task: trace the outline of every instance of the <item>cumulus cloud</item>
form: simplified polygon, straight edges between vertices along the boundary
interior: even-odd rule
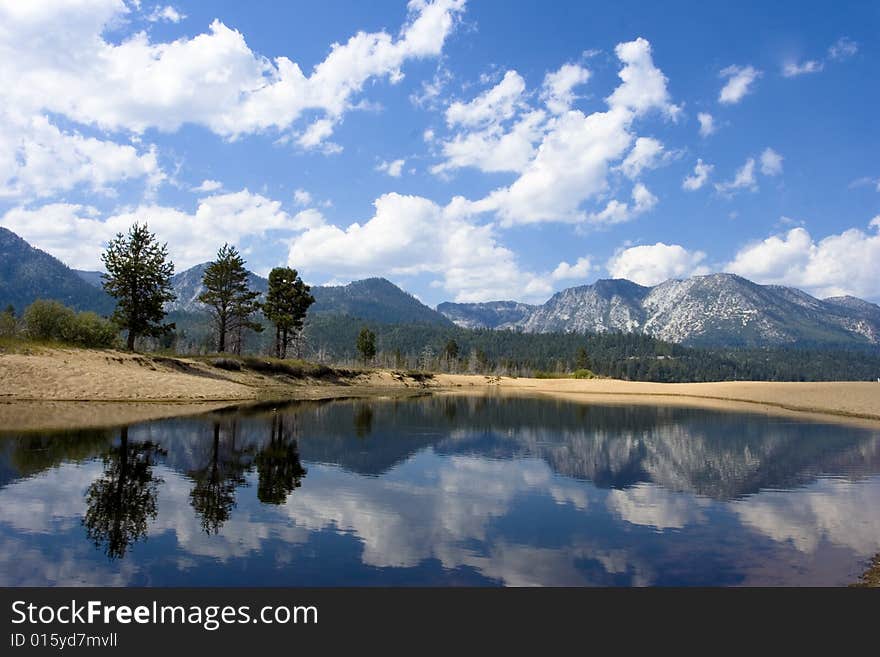
[[[748,158],[744,164],[737,171],[733,179],[729,181],[715,184],[715,189],[721,193],[727,194],[737,190],[746,189],[753,191],[757,190],[757,183],[755,173],[756,162],[754,158]]]
[[[405,159],[398,159],[388,162],[383,160],[376,168],[377,171],[383,172],[392,177],[398,178],[402,175],[402,171],[405,164]]]
[[[694,191],[700,189],[707,181],[709,176],[714,168],[712,164],[704,163],[702,159],[698,159],[694,169],[693,175],[685,177],[682,184],[682,188],[687,191]]]
[[[640,114],[659,109],[674,120],[680,113],[680,107],[672,103],[667,86],[668,80],[659,68],[654,65],[651,46],[646,39],[640,37],[633,41],[619,44],[615,47],[615,53],[624,66],[618,74],[622,82],[606,100],[611,108],[621,108]]]
[[[565,261],[560,262],[551,274],[551,278],[555,281],[577,279],[584,279],[596,268],[589,257],[581,257],[572,265]]]
[[[132,180],[143,180],[146,186],[153,190],[165,180],[166,176],[159,163],[157,150],[153,145],[143,148],[83,135],[75,131],[62,131],[44,115],[24,116],[16,112],[0,110],[0,198],[43,198],[66,192],[80,186],[101,194],[112,194],[114,185]]]
[[[840,61],[853,56],[858,52],[858,43],[847,37],[840,37],[828,50],[828,56],[833,60]]]
[[[697,116],[699,124],[699,133],[701,137],[706,137],[714,133],[716,129],[714,118],[711,114],[704,112],[700,112]]]
[[[554,72],[547,74],[544,79],[541,97],[549,111],[555,114],[560,114],[569,110],[575,99],[573,89],[587,82],[591,75],[589,70],[579,65],[567,63]]]
[[[520,172],[525,169],[534,157],[536,141],[540,139],[544,129],[545,112],[541,111],[533,111],[524,115],[508,128],[499,123],[493,123],[480,130],[460,132],[440,145],[444,161],[430,168],[432,173],[439,174],[466,167],[473,167],[485,172]]]
[[[310,229],[292,240],[289,255],[291,265],[308,271],[331,272],[336,276],[357,277],[380,274],[392,276],[427,274],[439,276],[439,284],[459,301],[482,301],[495,298],[519,298],[544,299],[552,290],[546,276],[522,271],[514,253],[499,243],[491,225],[476,225],[463,218],[453,204],[444,208],[426,198],[390,193],[376,199],[374,216],[365,222],[352,224],[346,228],[325,224]]]
[[[166,22],[177,23],[185,19],[186,15],[181,13],[177,9],[170,5],[162,6],[157,5],[150,14],[145,17],[150,22]]]
[[[706,254],[701,251],[689,251],[680,245],[658,242],[653,245],[642,245],[621,249],[607,262],[607,268],[612,278],[625,278],[642,285],[653,286],[671,278],[680,278],[709,273],[708,268],[700,264],[705,260]]]
[[[816,241],[804,227],[798,227],[743,247],[727,265],[726,269],[761,283],[787,285],[804,289],[821,297],[849,294],[874,299],[880,297],[880,217],[875,217],[869,224],[868,232],[854,227]]]
[[[219,181],[208,179],[204,179],[201,184],[190,189],[194,192],[207,193],[215,192],[222,189],[223,185]]]
[[[590,222],[601,224],[612,224],[626,222],[639,215],[652,209],[657,204],[658,200],[643,183],[637,183],[632,190],[632,203],[621,202],[615,199],[610,201],[603,210],[590,216]]]
[[[644,169],[650,169],[655,167],[664,149],[663,144],[654,138],[644,137],[639,137],[636,141],[634,147],[623,161],[620,167],[622,172],[629,178],[633,179],[637,178]]]
[[[313,197],[307,190],[299,188],[294,191],[294,201],[296,205],[302,206],[306,206],[311,205],[313,201]]]
[[[524,79],[515,71],[507,71],[504,76],[496,85],[480,94],[469,102],[456,101],[449,106],[445,114],[447,126],[459,129],[455,135],[441,142],[440,150],[445,160],[431,168],[432,173],[439,174],[465,167],[474,167],[486,172],[521,171],[533,157],[536,142],[543,133],[546,114],[542,111],[530,109],[524,99],[526,88]],[[432,130],[427,141],[434,141],[434,134]]]
[[[808,60],[801,62],[794,61],[786,62],[783,67],[782,72],[784,77],[794,77],[806,74],[821,72],[824,68],[824,63],[816,60]]]
[[[407,19],[396,38],[386,32],[359,32],[343,43],[333,44],[327,57],[306,76],[298,64],[283,55],[271,60],[251,50],[242,34],[215,19],[207,32],[171,42],[153,42],[147,33],[139,32],[117,43],[104,39],[105,28],[124,17],[128,7],[117,0],[85,0],[52,4],[52,8],[21,8],[22,3],[3,3],[0,10],[0,78],[4,79],[0,99],[6,105],[61,114],[74,121],[108,130],[126,130],[142,134],[148,127],[172,132],[184,123],[201,124],[226,139],[270,129],[289,130],[306,110],[324,114],[299,137],[305,147],[327,137],[370,79],[400,80],[402,66],[409,60],[438,56],[464,5],[463,0],[410,0]]]
[[[499,123],[512,117],[516,111],[525,90],[525,80],[515,71],[507,71],[501,81],[492,88],[486,91],[467,103],[458,101],[451,104],[447,109],[445,116],[448,125],[474,126]]]
[[[783,170],[783,157],[771,148],[767,147],[762,153],[760,157],[762,174],[769,176],[775,176],[781,174]]]
[[[723,69],[720,73],[720,77],[728,79],[726,83],[721,90],[719,96],[719,102],[726,104],[736,104],[746,95],[750,92],[754,83],[763,73],[751,66],[744,67],[733,65]]]
[[[851,189],[867,186],[873,187],[876,191],[880,192],[880,178],[875,179],[871,177],[865,176],[852,181],[848,186]]]
[[[582,206],[587,200],[602,200],[609,190],[609,174],[631,149],[638,136],[632,131],[635,120],[650,111],[658,112],[673,120],[680,114],[680,108],[671,102],[666,77],[654,66],[649,41],[640,38],[631,42],[618,44],[615,51],[622,65],[618,74],[621,82],[606,99],[608,109],[587,114],[573,109],[548,119],[533,112],[525,114],[518,125],[533,119],[523,132],[528,134],[520,142],[519,177],[510,185],[496,189],[483,199],[470,203],[469,212],[494,212],[504,226],[544,222],[614,222],[628,219],[653,206],[657,199],[643,186],[635,186],[633,206],[612,199],[602,211],[587,211]],[[645,141],[635,154],[640,155],[647,147],[655,149],[659,142]],[[634,173],[639,167],[635,159],[626,168]]]
[[[56,203],[30,208],[14,207],[0,217],[0,224],[18,234],[32,244],[54,255],[70,266],[83,269],[100,268],[100,255],[106,243],[118,232],[124,232],[135,222],[146,222],[161,241],[167,241],[171,258],[179,271],[211,259],[224,241],[240,245],[249,239],[264,238],[270,230],[291,236],[304,227],[301,219],[296,221],[283,210],[280,203],[244,189],[238,192],[213,195],[200,199],[194,213],[157,205],[144,205],[103,217],[94,207],[67,203]],[[256,269],[265,269],[269,263],[255,263]]]

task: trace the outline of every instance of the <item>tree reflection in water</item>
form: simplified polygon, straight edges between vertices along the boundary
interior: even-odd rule
[[[258,472],[258,498],[262,503],[283,504],[294,489],[301,486],[301,480],[308,472],[301,464],[297,440],[294,436],[295,428],[285,428],[283,415],[277,414],[272,416],[270,441],[259,453],[255,459]]]
[[[130,545],[146,535],[148,522],[157,516],[157,489],[162,480],[155,477],[153,471],[156,457],[163,452],[158,445],[149,441],[129,443],[127,426],[121,430],[119,444],[111,447],[103,458],[104,474],[89,486],[86,492],[87,509],[82,521],[88,536],[98,548],[102,548],[110,559],[122,558]]]
[[[355,408],[354,417],[354,426],[356,435],[360,438],[364,438],[370,435],[372,431],[374,414],[372,407],[369,403],[362,403]]]
[[[245,474],[249,468],[247,461],[248,451],[235,448],[237,422],[232,422],[227,432],[227,438],[221,451],[221,426],[216,421],[213,425],[213,438],[210,461],[202,468],[188,472],[195,484],[190,494],[190,502],[199,518],[203,529],[208,535],[217,534],[228,519],[236,504],[235,491],[237,487],[247,485]]]

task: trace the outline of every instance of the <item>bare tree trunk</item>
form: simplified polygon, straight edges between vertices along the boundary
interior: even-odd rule
[[[220,318],[218,330],[219,332],[218,347],[218,351],[221,353],[225,352],[226,346],[227,320],[225,316],[221,316]]]

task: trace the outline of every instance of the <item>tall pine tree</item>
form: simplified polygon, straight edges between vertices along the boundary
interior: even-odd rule
[[[303,282],[295,269],[287,267],[273,268],[269,275],[269,288],[263,308],[266,318],[274,324],[276,330],[275,353],[278,358],[285,358],[288,346],[301,333],[308,308],[316,301],[310,293],[310,287]]]
[[[260,326],[249,319],[259,307],[257,300],[259,293],[250,289],[248,285],[248,275],[244,260],[234,246],[226,244],[219,249],[216,259],[208,265],[203,276],[204,291],[198,296],[198,300],[208,306],[214,323],[218,341],[218,352],[226,352],[227,336],[231,333],[238,338],[237,346],[240,351],[241,331],[245,328],[255,328]]]
[[[163,306],[176,298],[171,287],[171,278],[174,272],[173,263],[168,260],[167,244],[159,244],[154,234],[149,231],[146,224],[134,223],[126,234],[118,233],[101,256],[107,273],[103,275],[103,286],[106,292],[117,299],[117,307],[112,317],[120,327],[128,332],[127,348],[133,351],[137,337],[144,335],[158,337],[174,329],[174,323],[162,324],[166,314]]]

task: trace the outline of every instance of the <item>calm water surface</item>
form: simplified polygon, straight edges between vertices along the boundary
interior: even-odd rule
[[[838,585],[854,582],[880,544],[880,431],[751,415],[666,407],[590,405],[540,399],[480,397],[429,397],[402,401],[300,403],[278,408],[251,408],[100,430],[37,434],[0,434],[0,585]]]

